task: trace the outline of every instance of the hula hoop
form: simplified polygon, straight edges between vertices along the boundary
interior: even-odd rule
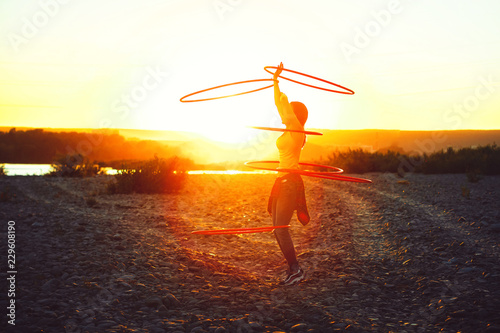
[[[339,88],[344,89],[344,91],[329,89],[304,83],[299,81],[293,80],[289,78],[279,75],[279,77],[290,81],[296,83],[304,85],[310,87],[331,92],[335,92],[336,93],[353,95],[354,91],[350,89],[340,85],[320,78],[310,75],[296,71],[283,68],[282,70],[285,71],[297,74],[324,82]],[[274,75],[274,73],[268,70],[269,68],[278,69],[276,66],[267,66],[263,69],[270,74]]]
[[[342,175],[335,175],[329,176],[317,174],[308,174],[300,173],[306,176],[334,180],[343,181],[361,183],[372,183],[372,181],[368,179],[353,177]]]
[[[263,161],[250,161],[243,163],[247,166],[256,169],[281,172],[307,172],[308,174],[327,175],[335,174],[336,175],[343,173],[343,170],[337,167],[330,166],[317,164],[313,163],[306,163],[300,162],[299,165],[302,166],[306,166],[319,167],[328,169],[333,170],[328,172],[314,171],[309,171],[293,169],[288,169],[284,168],[282,169],[263,167],[255,166],[252,164],[279,164],[279,161],[274,161],[267,160]]]
[[[279,169],[275,168],[259,167],[252,165],[258,163],[262,164],[267,163],[280,163],[277,161],[252,161],[244,163],[246,166],[257,169],[281,172],[295,173],[301,175],[320,178],[334,180],[353,182],[368,183],[372,183],[372,181],[368,179],[340,175],[343,171],[342,169],[335,167],[324,165],[317,164],[313,163],[299,163],[299,165],[319,167],[330,169],[336,171],[328,172],[321,172],[309,171],[293,169],[285,169],[287,168]]]
[[[266,127],[252,126],[248,126],[251,128],[255,129],[272,131],[287,132],[294,132],[303,133],[307,135],[323,135],[323,133],[319,132],[312,131],[298,130],[287,129],[279,128]]]
[[[249,80],[236,82],[217,86],[210,88],[202,90],[186,95],[181,98],[180,99],[181,102],[195,102],[212,100],[219,99],[236,96],[250,93],[255,92],[269,88],[273,86],[274,85],[274,81],[278,81],[277,80],[271,79],[256,79],[254,80]],[[260,88],[240,93],[222,96],[203,99],[189,100],[184,100],[187,98],[191,96],[212,90],[228,86],[239,84],[255,82],[259,82],[260,81],[273,81],[273,84]]]
[[[264,227],[244,228],[223,229],[211,230],[202,230],[190,232],[193,234],[214,235],[229,234],[257,233],[269,231],[273,231],[274,229],[283,228],[288,228],[291,226],[289,225],[285,225],[281,226],[268,226]]]

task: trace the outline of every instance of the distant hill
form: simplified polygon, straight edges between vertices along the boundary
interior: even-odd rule
[[[500,142],[500,130],[482,130],[438,131],[411,131],[389,130],[338,130],[310,129],[322,132],[322,136],[308,136],[306,145],[302,153],[302,161],[316,161],[326,157],[335,150],[352,149],[361,148],[370,152],[378,151],[383,152],[389,150],[410,153],[430,153],[451,147],[458,148],[481,146]],[[254,159],[277,159],[277,151],[273,141],[262,143],[257,147],[239,144],[227,144],[210,141],[198,134],[187,132],[122,129],[65,129],[47,128],[43,131],[56,132],[96,133],[111,135],[119,135],[130,141],[157,141],[156,145],[160,144],[169,148],[164,149],[154,145],[148,144],[148,150],[154,149],[178,154],[182,157],[190,158],[196,163],[202,164],[217,163],[229,161],[236,165],[242,161]],[[0,127],[0,132],[8,132],[12,127]],[[18,131],[34,129],[16,127]],[[114,152],[113,156],[118,157],[119,152]],[[36,142],[31,143],[36,146]]]
[[[410,153],[414,152],[423,153],[430,153],[451,147],[458,148],[471,147],[496,143],[500,143],[500,130],[468,130],[446,131],[411,131],[389,130],[317,130],[322,132],[324,136],[312,136],[308,137],[308,142],[316,144],[328,149],[362,148],[371,152],[393,150]]]

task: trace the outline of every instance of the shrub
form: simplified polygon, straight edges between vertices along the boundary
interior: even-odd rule
[[[461,189],[462,197],[469,199],[470,199],[470,189],[466,186],[461,186]]]
[[[471,170],[473,171],[468,171],[466,174],[466,176],[469,182],[474,183],[480,182],[479,181],[483,178],[477,170]]]
[[[476,148],[462,148],[458,150],[454,150],[450,148],[436,152],[426,156],[425,161],[422,165],[417,168],[417,171],[427,174],[456,173],[466,173],[469,181],[476,182],[480,180],[482,175],[488,175],[499,174],[500,156],[500,148],[495,144],[492,145],[480,146]]]
[[[329,155],[326,164],[342,168],[348,173],[383,172],[397,172],[402,178],[404,175],[399,167],[404,160],[412,159],[422,161],[415,166],[414,171],[426,174],[461,173],[466,173],[469,181],[474,182],[480,181],[483,175],[494,175],[500,173],[500,148],[495,144],[473,148],[464,148],[456,150],[450,148],[429,154],[417,155],[408,156],[399,152],[388,151],[384,153],[379,152],[371,153],[359,149],[344,151],[343,152],[337,151]]]
[[[47,175],[51,176],[72,177],[86,177],[93,176],[99,174],[100,166],[91,162],[85,157],[80,154],[73,154],[75,155],[68,154],[60,157],[56,159],[56,161],[52,163],[52,171]]]
[[[108,193],[112,194],[117,193],[169,193],[177,191],[182,188],[185,178],[185,171],[181,162],[177,157],[167,160],[161,159],[155,156],[152,160],[138,163],[134,168],[122,168],[115,177],[115,181],[110,182],[107,187]]]
[[[93,196],[89,196],[85,198],[85,203],[86,201],[87,206],[92,207],[96,206],[98,204],[97,199]]]
[[[348,173],[384,172],[396,172],[400,163],[400,156],[403,156],[398,152],[394,152],[390,150],[385,153],[378,153],[380,152],[373,153],[367,152],[361,149],[352,150],[350,149],[346,151],[338,151],[334,152],[328,157],[327,164],[336,166]]]

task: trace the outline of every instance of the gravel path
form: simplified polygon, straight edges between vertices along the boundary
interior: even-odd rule
[[[182,193],[163,195],[106,195],[104,191],[108,176],[80,179],[66,179],[39,177],[0,177],[1,220],[2,294],[7,292],[7,222],[13,220],[16,228],[16,326],[8,325],[4,313],[1,324],[10,332],[263,332],[283,331],[288,332],[500,332],[500,250],[499,246],[500,230],[500,177],[485,177],[477,183],[469,183],[464,175],[427,175],[409,174],[403,180],[391,174],[362,175],[373,180],[374,184],[357,184],[312,178],[305,179],[306,193],[312,222],[305,228],[294,219],[291,230],[301,262],[308,277],[297,286],[282,288],[276,284],[286,268],[272,233],[214,236],[192,235],[193,230],[271,225],[271,220],[266,211],[268,195],[274,180],[274,175],[190,175]],[[8,299],[0,298],[0,308],[6,309]]]

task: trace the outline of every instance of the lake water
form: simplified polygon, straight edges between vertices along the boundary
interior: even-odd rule
[[[4,170],[7,176],[18,176],[39,175],[43,175],[49,173],[51,170],[51,164],[16,164],[6,163],[4,164],[0,164],[4,166]]]
[[[0,164],[4,166],[4,170],[8,176],[26,176],[35,175],[37,176],[46,174],[51,171],[51,164],[16,164],[6,163],[4,164]],[[193,170],[188,172],[188,174],[194,174],[192,175],[201,174],[261,174],[274,173],[276,172],[262,170],[250,171],[228,170]],[[117,170],[110,168],[106,168],[106,174],[113,175],[117,173]]]
[[[52,169],[50,164],[19,164],[5,163],[0,165],[4,165],[4,170],[7,176],[31,176],[33,175],[38,176],[43,175],[49,173]],[[111,168],[103,168],[108,175],[114,175],[118,171]]]

